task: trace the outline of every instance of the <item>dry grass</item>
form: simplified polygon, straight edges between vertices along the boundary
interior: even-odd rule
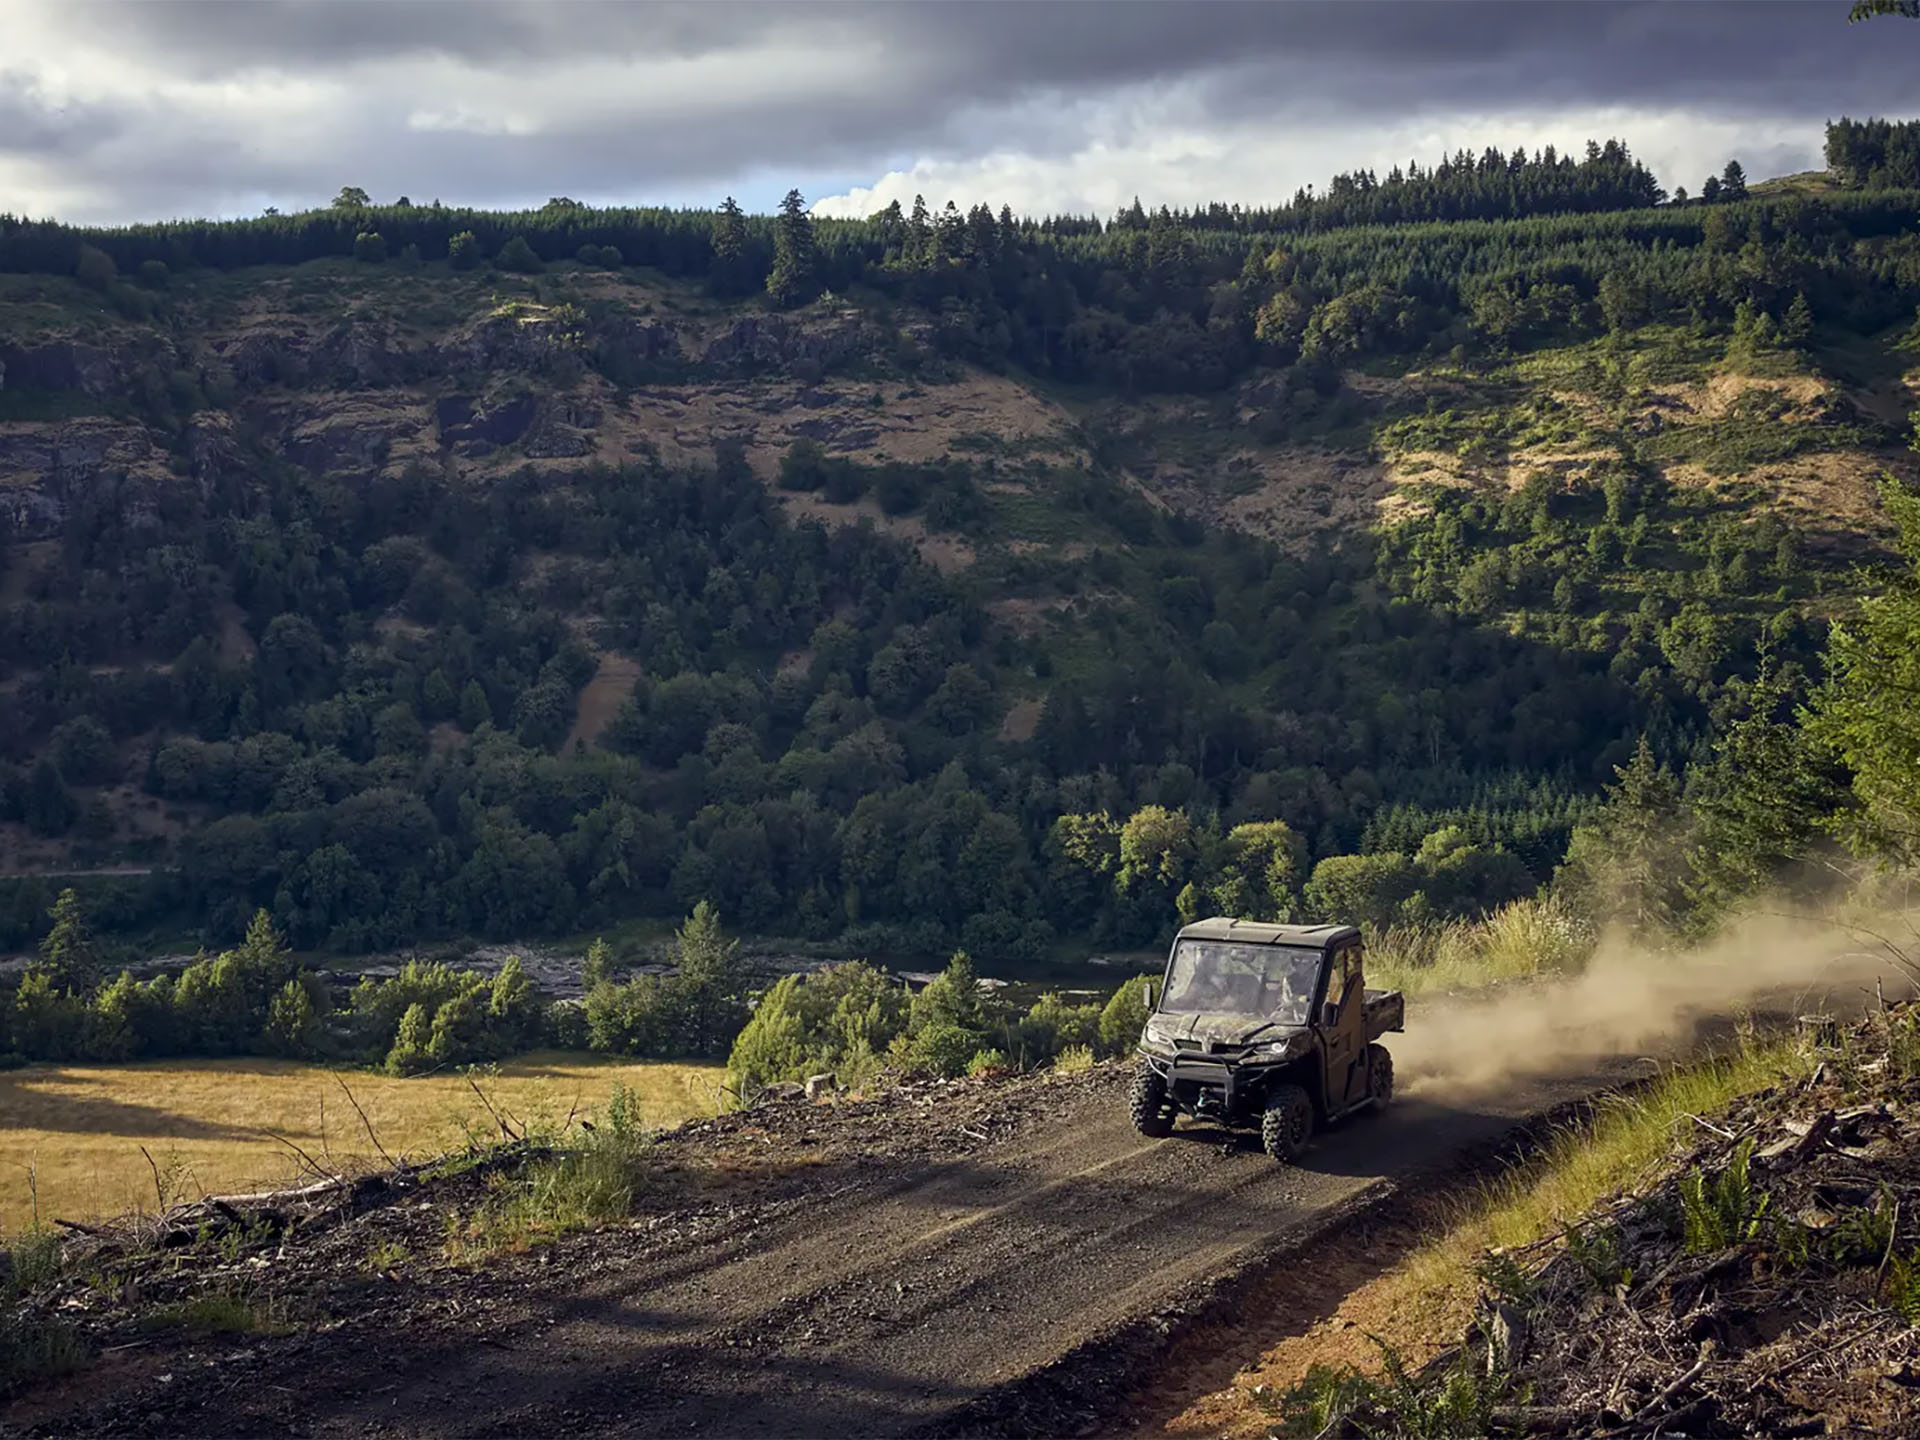
[[[1366,966],[1369,985],[1401,990],[1410,996],[1485,988],[1492,984],[1578,970],[1592,953],[1596,938],[1568,908],[1547,896],[1513,902],[1483,920],[1391,927],[1369,938]]]
[[[1349,1293],[1332,1316],[1276,1346],[1239,1374],[1229,1390],[1198,1399],[1157,1432],[1172,1435],[1217,1435],[1250,1440],[1273,1432],[1272,1397],[1297,1385],[1315,1365],[1351,1366],[1369,1374],[1379,1373],[1381,1352],[1371,1336],[1393,1347],[1410,1367],[1425,1364],[1468,1324],[1479,1289],[1479,1268],[1488,1249],[1523,1246],[1558,1233],[1608,1196],[1647,1177],[1699,1121],[1725,1112],[1738,1098],[1805,1070],[1806,1053],[1791,1043],[1746,1044],[1729,1056],[1674,1070],[1638,1095],[1610,1100],[1590,1125],[1565,1130],[1540,1156],[1490,1184],[1438,1225],[1400,1261]]]
[[[151,1155],[168,1200],[285,1182],[295,1176],[298,1163],[268,1132],[284,1136],[313,1155],[342,1165],[379,1159],[337,1080],[345,1080],[388,1153],[428,1154],[460,1144],[475,1122],[491,1125],[465,1077],[451,1074],[405,1079],[261,1059],[154,1062],[115,1066],[36,1066],[0,1075],[0,1231],[22,1228],[33,1218],[30,1168],[41,1218],[81,1218],[156,1205],[156,1177],[140,1147]],[[518,1119],[562,1120],[576,1104],[581,1111],[604,1105],[617,1082],[632,1092],[642,1126],[654,1128],[715,1111],[720,1069],[691,1065],[623,1063],[557,1053],[526,1056],[477,1081],[493,1103]]]

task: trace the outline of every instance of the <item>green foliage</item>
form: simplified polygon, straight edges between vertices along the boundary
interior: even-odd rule
[[[88,928],[76,891],[69,886],[61,891],[51,912],[52,927],[39,946],[37,965],[54,989],[84,992],[96,979],[99,968],[99,948]]]
[[[1036,1065],[1052,1058],[1066,1048],[1093,1046],[1100,1043],[1102,1007],[1095,1004],[1073,1004],[1057,992],[1046,992],[1038,998],[1020,1021],[1016,1033],[1017,1057],[1026,1065]]]
[[[1832,627],[1827,655],[1828,683],[1814,695],[1805,726],[1810,740],[1838,758],[1851,773],[1852,803],[1836,812],[1830,822],[1838,836],[1857,852],[1878,854],[1906,864],[1920,854],[1920,711],[1910,701],[1920,684],[1920,499],[1889,482],[1882,490],[1883,503],[1900,530],[1901,569],[1887,575],[1881,592],[1862,598],[1855,620]]]
[[[964,952],[956,952],[943,971],[912,997],[908,1029],[914,1035],[931,1026],[944,1026],[976,1034],[984,1030],[986,1022],[985,1010],[979,983],[970,957]]]
[[[1697,1166],[1680,1179],[1679,1191],[1684,1243],[1691,1253],[1711,1253],[1753,1240],[1761,1233],[1771,1199],[1755,1185],[1749,1173],[1753,1142],[1747,1139],[1736,1147],[1726,1167],[1713,1177]]]
[[[470,270],[477,266],[483,257],[478,239],[471,230],[464,230],[450,236],[448,243],[448,257],[452,268],[456,270]]]
[[[924,1025],[901,1039],[892,1052],[893,1057],[911,1070],[946,1078],[958,1077],[966,1072],[972,1058],[980,1048],[981,1032],[938,1021]]]
[[[846,962],[807,974],[783,976],[761,999],[734,1042],[728,1065],[736,1090],[743,1094],[779,1080],[802,1080],[818,1073],[833,1073],[842,1084],[857,1085],[869,1077],[878,1060],[906,1026],[909,998],[904,988],[864,962]]]
[[[387,249],[385,239],[377,232],[361,232],[355,236],[353,248],[353,259],[364,263],[377,264],[384,262],[387,257]]]
[[[494,263],[500,269],[521,274],[537,274],[544,270],[544,265],[523,235],[514,235],[506,241],[494,258]]]
[[[1101,1010],[1098,1023],[1098,1038],[1101,1052],[1108,1055],[1128,1055],[1138,1043],[1154,1002],[1150,997],[1158,997],[1160,981],[1153,977],[1140,977],[1122,983],[1109,998]]]

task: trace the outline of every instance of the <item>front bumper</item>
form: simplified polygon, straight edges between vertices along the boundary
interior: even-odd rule
[[[1196,1052],[1162,1052],[1142,1050],[1144,1061],[1166,1080],[1170,1097],[1180,1111],[1197,1116],[1236,1117],[1244,1101],[1263,1093],[1270,1075],[1290,1063],[1290,1059],[1233,1057]]]

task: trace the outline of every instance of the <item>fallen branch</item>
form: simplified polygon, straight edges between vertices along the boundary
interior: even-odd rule
[[[1674,1398],[1704,1372],[1713,1352],[1713,1342],[1709,1340],[1702,1343],[1697,1361],[1673,1381],[1647,1404],[1612,1430],[1600,1432],[1603,1437],[1622,1435],[1665,1413]]]

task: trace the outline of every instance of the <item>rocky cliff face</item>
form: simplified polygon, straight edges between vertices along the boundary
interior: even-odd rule
[[[836,369],[892,353],[898,337],[852,310],[821,310],[798,315],[659,315],[644,300],[631,305],[497,301],[437,326],[422,325],[406,308],[433,287],[358,297],[349,278],[338,281],[338,308],[293,302],[281,282],[268,282],[236,312],[181,299],[164,328],[110,323],[107,341],[48,333],[0,347],[0,391],[8,402],[0,417],[0,508],[17,540],[54,535],[81,491],[127,480],[142,494],[173,483],[215,484],[242,468],[249,445],[351,484],[414,462],[486,471],[523,464],[619,460],[648,450],[643,438],[665,426],[672,450],[703,450],[742,427],[717,415],[707,435],[688,433],[681,395],[655,405],[631,395],[636,385],[667,383],[700,391],[776,385],[793,378],[812,385]],[[185,424],[155,399],[184,393],[214,402]],[[758,394],[757,409],[774,414],[788,402]]]

